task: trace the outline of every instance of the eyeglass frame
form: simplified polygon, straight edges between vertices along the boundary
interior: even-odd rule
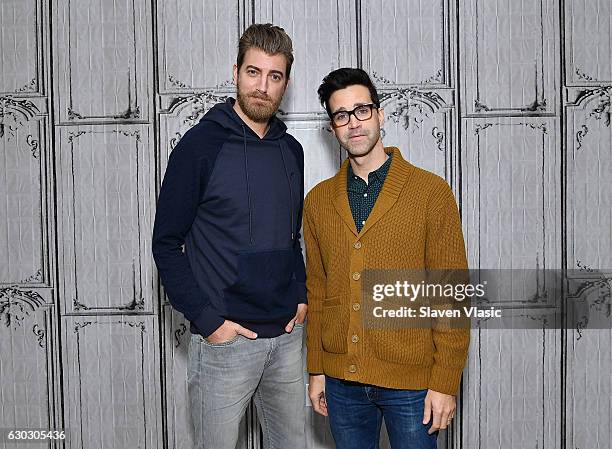
[[[351,115],[352,115],[359,121],[366,121],[372,118],[373,113],[373,109],[379,110],[379,106],[374,103],[364,103],[366,104],[361,104],[357,106],[353,109],[349,111],[347,110],[340,110],[335,112],[331,114],[330,119],[333,128],[339,128],[345,126],[349,124]],[[356,110],[363,107],[368,107],[370,112],[370,116],[368,118],[360,119],[355,113]],[[348,121],[341,125],[337,125],[334,121],[335,116],[340,113],[344,113],[348,114]]]

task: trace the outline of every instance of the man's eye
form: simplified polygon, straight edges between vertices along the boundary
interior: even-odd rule
[[[334,116],[335,120],[340,121],[342,121],[346,119],[347,117],[347,113],[343,112],[341,113],[339,113]]]
[[[360,107],[356,109],[355,108],[355,113],[359,116],[366,116],[369,112],[369,108],[364,106],[365,107]]]
[[[251,75],[255,75],[257,73],[256,70],[252,69],[247,69],[247,74]]]
[[[276,74],[272,75],[272,77],[273,81],[281,81],[281,79],[282,79],[280,75]]]

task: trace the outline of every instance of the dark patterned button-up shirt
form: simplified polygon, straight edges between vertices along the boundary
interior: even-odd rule
[[[348,176],[347,183],[348,199],[357,230],[360,232],[373,208],[377,198],[382,188],[390,166],[392,158],[390,153],[388,159],[376,170],[369,173],[367,183],[361,178],[354,174],[350,162],[348,165]]]

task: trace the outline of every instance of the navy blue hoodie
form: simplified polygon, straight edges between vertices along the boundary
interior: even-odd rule
[[[300,143],[287,133],[285,124],[274,116],[270,121],[266,135],[260,139],[233,110],[234,98],[224,103],[215,105],[198,124],[189,130],[171,153],[159,196],[153,234],[153,255],[164,287],[171,304],[191,322],[191,332],[209,336],[228,318],[258,333],[258,337],[273,337],[282,334],[285,326],[295,314],[299,303],[306,303],[305,272],[299,236],[303,203],[303,151]]]

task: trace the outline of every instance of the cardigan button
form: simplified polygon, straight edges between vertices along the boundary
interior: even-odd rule
[[[354,246],[355,249],[360,249],[362,247],[362,243],[360,241],[356,241],[358,242],[355,242],[353,246]]]
[[[358,272],[354,272],[352,275],[352,279],[356,281],[358,281],[360,278],[360,273]]]
[[[354,373],[358,370],[357,369],[356,365],[353,364],[349,366],[349,372]]]
[[[358,335],[353,335],[351,339],[351,340],[353,343],[357,343],[359,340],[359,339]]]
[[[358,303],[353,303],[352,307],[354,311],[359,311],[360,309],[360,304]]]

